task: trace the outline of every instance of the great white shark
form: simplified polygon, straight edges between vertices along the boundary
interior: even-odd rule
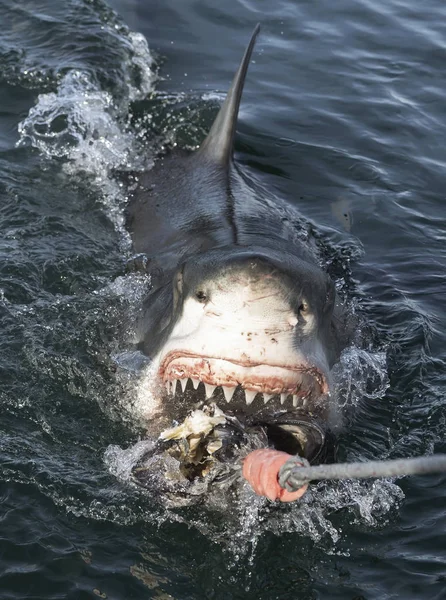
[[[337,412],[331,372],[343,349],[350,343],[353,330],[349,313],[337,294],[334,282],[322,267],[316,244],[296,226],[297,211],[293,205],[281,199],[248,176],[234,158],[234,140],[243,88],[259,27],[256,26],[225,100],[207,136],[197,151],[174,150],[158,158],[153,168],[140,175],[128,206],[127,221],[135,253],[142,256],[153,281],[136,328],[139,347],[151,360],[157,401],[152,405],[148,417],[152,425],[179,416],[184,407],[201,406],[212,400],[225,412],[261,425],[267,433],[267,443],[275,448],[303,456],[311,462],[322,461],[333,414]]]

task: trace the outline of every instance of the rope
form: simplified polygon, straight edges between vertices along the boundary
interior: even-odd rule
[[[279,485],[288,491],[293,492],[313,480],[334,480],[397,477],[411,475],[446,472],[446,454],[436,454],[438,455],[383,461],[378,460],[366,462],[345,463],[310,466],[306,460],[298,456],[290,458],[281,468],[279,472]]]

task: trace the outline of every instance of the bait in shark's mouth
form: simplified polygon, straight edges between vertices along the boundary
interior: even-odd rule
[[[275,420],[273,425],[246,419],[242,422],[230,413],[225,413],[212,402],[192,411],[183,422],[162,432],[155,447],[141,457],[132,471],[134,481],[143,486],[156,488],[157,492],[171,498],[173,504],[178,506],[178,499],[174,501],[181,490],[181,505],[192,504],[195,493],[190,493],[197,479],[207,478],[207,485],[226,489],[238,484],[241,478],[243,460],[254,450],[277,444],[291,454],[309,456],[314,463],[322,459],[321,448],[327,448],[324,431],[304,413],[300,419],[295,414],[293,423],[285,416],[283,423],[279,415]],[[156,483],[154,476],[157,471]]]
[[[331,370],[343,349],[351,341],[354,324],[338,296],[333,281],[321,267],[316,245],[298,223],[297,211],[261,186],[233,160],[233,143],[244,82],[259,27],[256,27],[231,87],[206,139],[195,153],[176,149],[158,158],[154,167],[138,177],[128,208],[128,223],[135,253],[145,258],[139,261],[151,276],[152,286],[143,304],[142,314],[136,328],[139,348],[151,360],[157,403],[147,410],[147,428],[159,435],[169,422],[183,422],[179,439],[160,440],[157,449],[176,462],[175,468],[187,481],[210,475],[219,464],[241,458],[255,432],[259,444],[302,456],[313,462],[324,460],[332,415],[336,413],[335,399],[331,394]],[[141,460],[134,474],[142,482],[154,459],[153,455]],[[197,410],[214,419],[217,413],[225,420],[210,427]],[[202,424],[201,433],[183,435],[194,422]]]
[[[192,411],[181,424],[167,429],[162,432],[159,438],[157,447],[141,458],[138,464],[133,470],[134,477],[140,482],[148,475],[150,478],[152,457],[156,454],[159,462],[159,455],[173,458],[177,463],[173,470],[171,460],[164,463],[164,476],[169,479],[176,479],[181,478],[188,481],[192,481],[198,477],[203,477],[208,475],[218,463],[229,463],[243,442],[244,433],[243,429],[235,418],[225,415],[214,403]],[[236,462],[232,461],[236,467]]]
[[[182,422],[161,432],[157,444],[140,458],[132,471],[133,481],[154,491],[168,499],[172,506],[188,505],[198,500],[203,493],[203,486],[197,488],[195,484],[201,477],[206,479],[206,491],[210,485],[219,489],[240,485],[243,461],[254,450],[270,447],[278,448],[290,455],[306,456],[311,465],[330,459],[328,452],[333,449],[332,440],[328,438],[323,424],[306,411],[295,411],[291,413],[285,410],[264,414],[260,410],[249,416],[242,411],[237,416],[228,408],[226,413],[214,403],[203,401],[198,408],[193,408]]]

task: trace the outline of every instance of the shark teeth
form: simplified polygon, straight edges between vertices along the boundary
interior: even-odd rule
[[[245,400],[247,405],[250,405],[253,401],[257,393],[256,391],[246,390],[245,391]]]
[[[276,398],[276,402],[280,400],[280,404],[283,405],[288,402],[295,408],[299,407],[303,408],[307,408],[310,402],[309,394],[303,395],[291,394],[287,392],[283,392],[279,394],[264,393],[241,388],[244,391],[245,401],[248,406],[252,404],[258,393],[263,397],[263,403],[266,405],[272,398]],[[179,391],[178,382],[182,393],[185,393],[189,379],[195,391],[201,382],[201,380],[189,378],[183,378],[174,380],[168,380],[163,383],[168,395],[175,395]],[[224,397],[227,403],[231,402],[238,387],[232,386],[216,386],[211,384],[203,383],[205,391],[205,398],[208,399],[212,398],[217,388],[221,389]],[[237,396],[241,400],[243,396]]]
[[[217,386],[212,385],[204,383],[205,391],[206,400],[212,397]]]
[[[222,386],[222,390],[225,397],[226,402],[230,403],[229,402],[231,401],[236,389],[235,387],[230,387]]]

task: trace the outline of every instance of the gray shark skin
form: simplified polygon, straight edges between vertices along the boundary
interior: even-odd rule
[[[292,222],[299,216],[292,207],[252,180],[233,159],[233,145],[241,96],[249,63],[259,29],[257,24],[231,87],[207,137],[196,152],[176,150],[158,159],[154,167],[141,176],[129,204],[127,225],[132,237],[134,252],[143,255],[152,280],[152,287],[146,299],[138,327],[139,348],[152,360],[159,403],[147,420],[165,414],[176,417],[182,405],[177,396],[186,396],[191,407],[212,397],[223,410],[264,425],[270,433],[270,443],[280,449],[293,449],[313,460],[320,459],[335,401],[331,394],[331,370],[350,339],[348,315],[337,297],[333,280],[320,268],[315,247]]]

